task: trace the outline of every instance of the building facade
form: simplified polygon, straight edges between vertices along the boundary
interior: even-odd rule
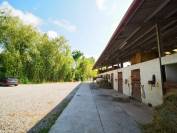
[[[99,75],[110,80],[114,89],[121,93],[132,97],[144,103],[149,104],[155,106],[159,105],[163,103],[163,95],[170,91],[177,90],[177,0],[134,0],[120,23],[114,33],[104,50],[95,64],[94,69],[99,69]]]

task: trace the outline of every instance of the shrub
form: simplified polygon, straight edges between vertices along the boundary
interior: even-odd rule
[[[177,92],[167,94],[164,98],[164,103],[160,106],[156,107],[154,111],[154,118],[152,123],[148,124],[143,126],[143,129],[144,133],[177,133]]]
[[[112,86],[110,82],[106,79],[101,79],[97,81],[97,84],[99,88],[112,89]]]

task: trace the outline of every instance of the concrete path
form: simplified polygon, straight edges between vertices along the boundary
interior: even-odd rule
[[[127,114],[137,122],[142,124],[146,124],[151,122],[153,118],[153,108],[147,106],[142,103],[132,100],[129,101],[131,102],[120,102],[113,100],[113,96],[118,95],[119,95],[117,91],[113,90],[105,89],[92,89],[93,95],[96,102],[99,106],[97,107],[101,108],[102,106],[111,109],[116,110],[116,108],[119,108],[126,112],[126,114]],[[105,109],[99,109],[103,111]],[[111,111],[110,113],[112,114]]]
[[[134,112],[137,108],[135,107],[130,106],[129,109],[127,106],[123,106],[118,102],[112,101],[111,93],[115,92],[110,90],[94,89],[90,89],[89,84],[82,84],[80,88],[72,100],[53,126],[50,131],[50,133],[140,133],[140,130],[133,116],[139,115],[139,114],[129,111],[127,114],[126,109],[130,110],[132,108]],[[138,112],[143,118],[143,116],[148,117],[148,114],[147,116],[143,114],[143,110]],[[145,119],[145,121],[149,121],[147,120]],[[140,110],[142,109],[137,109]]]
[[[54,126],[51,128],[50,133],[104,133],[103,130],[103,128],[100,121],[99,115],[97,111],[95,103],[92,96],[91,91],[88,84],[82,84],[75,96],[61,115],[57,120]]]

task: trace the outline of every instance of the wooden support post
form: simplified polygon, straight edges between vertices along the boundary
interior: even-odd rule
[[[163,79],[162,68],[162,40],[161,36],[160,27],[158,23],[155,25],[156,32],[157,42],[158,49],[159,59],[160,70],[161,74],[161,83],[163,94],[165,94],[164,87],[163,81],[164,83]]]
[[[123,62],[121,62],[121,68],[123,68]]]
[[[117,65],[117,69],[121,68],[120,67],[118,62]]]
[[[120,63],[118,63],[118,68],[120,68]]]
[[[106,72],[108,70],[108,66],[106,66],[105,68]]]

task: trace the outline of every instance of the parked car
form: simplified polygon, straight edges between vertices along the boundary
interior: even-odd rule
[[[4,77],[6,78],[1,78],[0,81],[0,85],[5,86],[11,86],[12,85],[17,86],[18,84],[18,79],[13,77]]]

